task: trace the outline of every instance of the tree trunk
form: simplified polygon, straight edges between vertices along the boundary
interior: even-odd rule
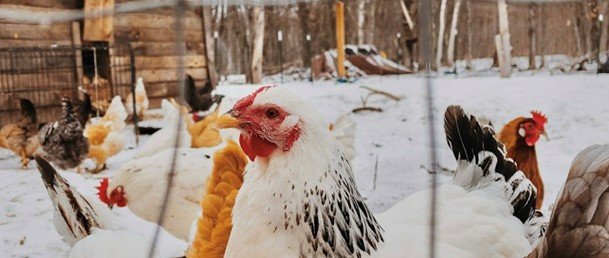
[[[466,69],[471,71],[472,67],[472,55],[473,57],[472,48],[472,28],[471,30],[472,25],[471,4],[471,0],[465,0],[466,2],[467,22],[467,27],[466,25],[467,31],[467,38]]]
[[[357,19],[357,41],[358,45],[361,45],[365,43],[364,32],[364,28],[365,20],[366,8],[365,10],[367,0],[358,0]]]
[[[209,79],[213,87],[217,86],[218,80],[218,76],[216,68],[215,53],[215,44],[213,35],[211,10],[210,7],[202,7],[202,20],[203,24],[202,25],[204,33],[205,47],[205,54],[207,62],[207,66]]]
[[[264,10],[264,6],[257,6],[253,8],[252,15],[252,32],[254,40],[253,43],[253,50],[251,68],[252,79],[252,83],[257,84],[261,82],[262,76],[262,71],[264,40],[265,16]]]
[[[499,26],[499,34],[500,40],[499,44],[502,50],[498,50],[499,59],[500,75],[503,79],[511,76],[511,49],[510,40],[509,25],[507,7],[506,0],[498,0]]]
[[[583,27],[583,31],[585,34],[585,43],[586,48],[585,53],[587,55],[592,53],[593,51],[592,37],[591,33],[592,27],[589,18],[586,18]],[[582,12],[582,17],[587,17],[590,15],[590,11],[587,3],[584,1],[583,3],[582,1],[583,8],[581,8]]]
[[[438,71],[439,70],[441,66],[441,61],[443,53],[443,49],[445,25],[445,18],[446,6],[447,0],[441,0],[440,10],[439,17],[439,26],[437,44],[437,50],[435,63],[435,67]]]
[[[528,34],[529,38],[529,70],[535,70],[536,68],[536,42],[535,21],[535,4],[531,3],[529,3],[529,8],[528,12],[529,24]]]
[[[545,52],[546,48],[545,43],[545,38],[546,24],[543,6],[543,4],[539,4],[538,9],[539,7],[540,27],[540,34],[539,43],[538,45],[540,46],[539,51],[541,59],[540,65],[540,69],[544,68],[545,66]]]
[[[453,10],[451,25],[449,40],[447,52],[447,60],[449,64],[450,65],[454,65],[455,47],[456,36],[458,32],[457,29],[458,20],[461,2],[461,0],[455,0],[455,4]]]
[[[607,48],[608,34],[607,36],[609,23],[607,20],[608,11],[608,3],[607,1],[603,1],[599,11],[599,15],[603,15],[603,19],[600,22],[601,29],[601,33],[599,45],[599,52],[605,51]]]
[[[575,56],[580,57],[578,56],[582,56],[584,54],[582,51],[582,46],[580,29],[580,20],[576,13],[574,13],[573,22],[574,38],[575,36],[576,42],[576,52]]]
[[[366,38],[365,42],[369,44],[374,44],[375,33],[376,29],[375,24],[375,20],[377,8],[378,4],[379,6],[378,0],[372,0],[374,1],[369,1],[367,5],[366,12],[365,22],[364,24],[366,28],[365,29],[366,34],[365,38]]]
[[[302,34],[301,37],[301,44],[306,47],[307,45],[313,42],[307,42],[306,35],[310,35],[309,22],[308,24],[310,11],[309,9],[310,4],[304,3],[298,3],[298,15],[300,22]],[[304,67],[310,67],[311,63],[310,62],[312,57],[309,54],[311,46],[309,45],[307,51],[301,51],[302,55],[301,57],[303,61]]]

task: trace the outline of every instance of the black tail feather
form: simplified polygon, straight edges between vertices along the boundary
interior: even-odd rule
[[[510,159],[506,158],[505,150],[503,144],[496,140],[494,130],[490,127],[481,125],[474,116],[466,114],[460,106],[449,106],[445,112],[444,127],[449,147],[451,148],[456,159],[465,161],[477,164],[482,170],[484,176],[494,173],[500,174],[503,178],[510,186],[513,193],[512,198],[512,205],[514,208],[514,216],[524,222],[530,218],[534,213],[535,209],[536,192],[533,185],[524,176],[518,169],[515,163]],[[491,172],[489,155],[477,155],[484,151],[492,153],[496,158],[496,167]],[[525,185],[521,185],[524,181]]]
[[[34,105],[30,100],[23,98],[20,99],[20,104],[21,114],[22,118],[25,118],[29,120],[29,122],[36,124],[37,123],[37,119],[36,110]]]
[[[79,105],[78,110],[78,118],[80,123],[83,128],[85,127],[87,121],[89,120],[90,116],[93,112],[93,107],[91,101],[90,95],[88,93],[84,92],[83,91],[84,98],[83,102]]]

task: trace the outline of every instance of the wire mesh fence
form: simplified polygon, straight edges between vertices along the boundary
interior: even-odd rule
[[[67,97],[73,100],[81,99],[79,92],[79,86],[90,94],[94,105],[98,109],[103,110],[113,96],[118,95],[125,97],[130,93],[132,82],[132,76],[130,55],[131,49],[128,45],[115,45],[117,46],[91,47],[56,46],[52,47],[16,47],[0,49],[0,103],[0,124],[15,122],[19,117],[19,98],[26,98],[33,102],[38,111],[39,121],[43,122],[55,119],[61,111],[61,97]]]

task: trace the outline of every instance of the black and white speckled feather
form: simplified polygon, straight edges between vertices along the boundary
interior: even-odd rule
[[[350,163],[340,150],[336,149],[331,165],[320,180],[332,186],[324,190],[314,187],[305,192],[305,200],[303,208],[302,222],[308,225],[306,231],[307,245],[302,247],[301,256],[308,257],[315,254],[324,257],[360,257],[365,254],[370,254],[377,250],[377,246],[383,241],[383,230],[368,207],[357,189]]]
[[[506,195],[513,208],[513,215],[524,223],[535,217],[535,210],[536,190],[532,183],[528,180],[511,159],[507,158],[503,144],[497,141],[492,127],[480,125],[474,116],[466,114],[460,106],[449,106],[446,111],[444,121],[444,126],[448,143],[459,163],[459,168],[476,165],[479,169],[456,169],[455,182],[467,188],[478,189],[494,181],[506,181],[505,188]],[[480,173],[476,175],[462,175],[466,173]],[[464,178],[468,180],[459,180]]]
[[[77,116],[73,111],[71,102],[65,98],[62,101],[62,118],[54,122],[49,123],[42,128],[39,133],[40,144],[45,155],[48,160],[62,169],[68,169],[77,167],[88,155],[89,144],[86,138],[83,134],[83,128],[78,120]]]

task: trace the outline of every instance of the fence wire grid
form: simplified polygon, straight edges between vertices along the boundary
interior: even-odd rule
[[[147,1],[135,1],[117,4],[112,8],[108,8],[92,12],[85,12],[81,10],[65,10],[49,11],[43,14],[33,14],[26,10],[8,7],[0,7],[0,19],[17,22],[25,22],[46,25],[56,23],[111,16],[116,14],[150,10],[160,8],[174,8],[174,28],[176,32],[175,50],[178,55],[178,66],[177,71],[179,82],[178,95],[183,98],[185,82],[185,56],[186,52],[184,34],[184,11],[186,7],[209,6],[216,6],[220,5],[227,6],[278,6],[302,3],[337,2],[333,0],[207,0],[196,1],[191,0],[151,0]],[[422,64],[425,68],[425,83],[427,91],[427,114],[429,121],[429,138],[431,142],[430,158],[431,168],[436,167],[436,146],[434,142],[433,104],[434,96],[432,85],[431,67],[432,51],[432,8],[431,1],[420,1],[420,12],[427,15],[418,15],[422,30],[421,38],[424,61]],[[180,141],[180,134],[176,133],[175,143],[170,172],[164,191],[164,200],[161,208],[154,237],[149,250],[149,256],[154,257],[159,238],[161,225],[165,219],[165,213],[171,193],[171,188],[177,165],[177,148]],[[432,185],[430,226],[431,230],[429,243],[430,257],[436,257],[435,249],[436,245],[435,227],[436,223],[436,197],[437,186],[436,172],[431,173]],[[532,2],[536,3],[577,1],[579,0],[509,0],[506,2]],[[182,125],[179,118],[175,122],[179,132]]]

